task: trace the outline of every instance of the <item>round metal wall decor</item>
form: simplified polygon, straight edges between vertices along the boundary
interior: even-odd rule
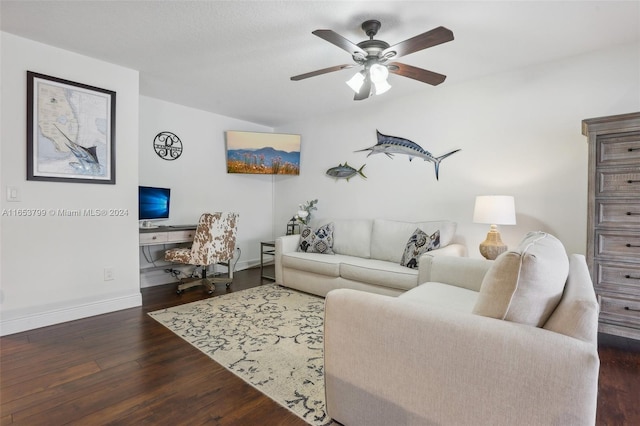
[[[163,131],[156,135],[153,142],[154,149],[157,155],[164,160],[171,161],[180,157],[183,149],[182,142],[178,136],[171,132]]]

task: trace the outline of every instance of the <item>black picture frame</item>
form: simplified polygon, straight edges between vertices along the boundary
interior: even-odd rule
[[[116,92],[34,72],[27,70],[27,180],[81,183],[108,184],[115,184],[116,180],[115,142],[116,106]]]

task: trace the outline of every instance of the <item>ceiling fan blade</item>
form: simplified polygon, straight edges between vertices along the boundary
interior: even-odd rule
[[[380,58],[385,57],[391,58],[404,56],[427,48],[453,40],[454,36],[452,31],[444,27],[441,26],[434,29],[401,42],[387,48],[381,52],[379,56]]]
[[[339,65],[326,68],[303,74],[291,77],[291,80],[297,81],[312,77],[328,73],[354,67],[357,64],[342,64],[344,65]]]
[[[351,55],[363,56],[361,57],[365,59],[368,53],[357,45],[338,34],[331,30],[318,29],[311,33],[329,42],[346,51]]]
[[[446,78],[446,76],[441,74],[405,64],[395,62],[388,65],[389,72],[423,82],[435,86],[443,82]]]
[[[371,80],[369,74],[367,73],[364,80],[359,92],[355,94],[354,99],[355,100],[362,100],[366,99],[370,96],[372,87]]]

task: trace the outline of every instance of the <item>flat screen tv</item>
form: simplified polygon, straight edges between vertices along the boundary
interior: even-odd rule
[[[297,134],[267,133],[243,131],[226,131],[226,157],[228,173],[298,175],[300,171],[300,157],[301,135]]]
[[[139,220],[149,221],[153,220],[168,219],[170,210],[170,189],[166,188],[143,186],[139,186]]]

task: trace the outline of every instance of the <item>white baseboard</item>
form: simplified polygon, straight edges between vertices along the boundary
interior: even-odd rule
[[[4,336],[43,327],[84,318],[130,308],[137,307],[142,305],[142,299],[141,292],[133,295],[114,298],[70,307],[54,309],[47,311],[24,315],[16,318],[0,320],[0,336]]]
[[[0,321],[0,336],[4,336],[47,326],[130,308],[142,306],[142,297],[139,293],[134,295],[119,297],[62,308],[55,308],[36,313],[17,314],[14,318],[5,319],[8,312],[3,312],[3,317]],[[171,275],[164,272],[165,267],[160,267],[147,271],[143,271],[140,275],[140,287],[143,288],[170,283],[176,281]],[[247,261],[239,261],[235,266],[235,271],[238,271],[259,266],[259,260],[249,260]]]

